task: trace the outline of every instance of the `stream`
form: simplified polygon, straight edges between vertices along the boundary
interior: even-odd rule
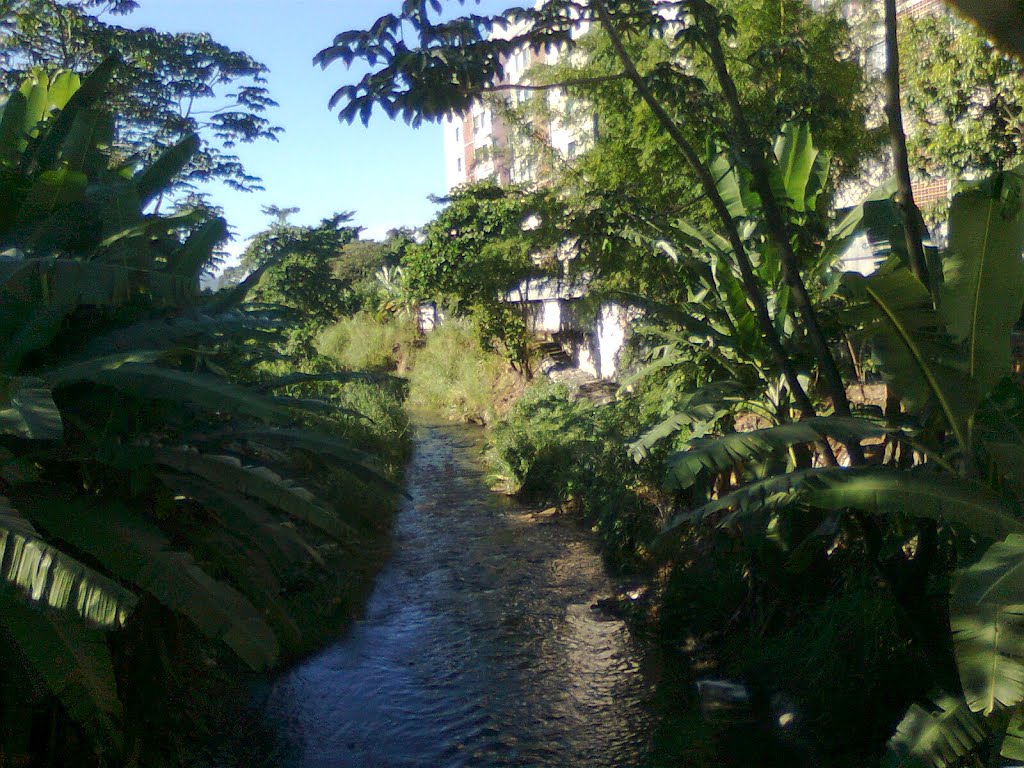
[[[478,427],[422,423],[417,429],[415,452],[406,476],[410,500],[404,503],[395,521],[393,556],[380,574],[364,615],[343,638],[283,674],[270,686],[263,721],[281,743],[273,764],[293,768],[352,768],[478,766],[574,766],[626,768],[643,764],[651,742],[653,682],[644,669],[642,653],[622,623],[591,606],[615,592],[589,534],[574,521],[540,515],[488,489],[482,464],[484,432]]]

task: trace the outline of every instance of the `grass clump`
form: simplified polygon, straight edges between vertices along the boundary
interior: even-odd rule
[[[351,317],[344,318],[321,333],[316,344],[319,353],[331,358],[348,370],[391,371],[400,369],[408,357],[416,340],[417,330],[410,319],[395,319],[383,321],[368,313],[359,313]]]
[[[476,332],[471,323],[463,319],[452,319],[429,333],[423,347],[416,350],[410,364],[409,373],[410,384],[409,405],[414,408],[442,414],[453,420],[487,422],[493,419],[495,409],[508,391],[514,387],[518,375],[510,372],[508,363],[496,354],[482,349]]]
[[[610,562],[617,567],[632,570],[643,567],[649,560],[648,545],[660,525],[661,513],[647,468],[632,462],[625,447],[636,428],[636,407],[628,401],[599,404],[572,397],[570,388],[546,381],[534,382],[494,428],[491,437],[491,460],[497,478],[508,490],[529,501],[566,506],[582,513],[594,524]]]

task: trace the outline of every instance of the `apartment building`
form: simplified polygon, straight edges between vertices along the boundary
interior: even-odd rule
[[[442,122],[446,180],[448,189],[467,183],[490,180],[500,185],[537,182],[552,162],[570,161],[593,141],[597,131],[593,115],[567,100],[564,94],[556,89],[541,91],[531,89],[527,71],[537,65],[555,65],[566,55],[564,50],[553,48],[547,51],[522,48],[504,60],[504,77],[493,93],[460,115],[450,116]],[[546,109],[523,119],[523,108],[534,95],[545,100]],[[507,39],[523,31],[514,25],[504,30],[495,30],[495,37]],[[582,22],[572,32],[574,39],[588,32],[589,23]]]

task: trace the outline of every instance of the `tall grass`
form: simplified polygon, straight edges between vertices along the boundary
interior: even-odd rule
[[[502,398],[503,391],[514,386],[515,374],[510,373],[508,363],[492,352],[485,351],[480,347],[475,329],[465,320],[451,320],[440,326],[428,335],[425,345],[415,351],[409,370],[410,385],[409,402],[411,407],[442,414],[451,419],[469,421],[491,421],[496,403]]]
[[[388,371],[397,370],[410,353],[416,340],[416,330],[411,320],[403,319],[384,322],[367,313],[360,313],[351,317],[345,318],[325,330],[319,337],[316,345],[320,354],[330,357],[349,370]]]
[[[428,334],[424,340],[417,341],[415,329],[409,321],[383,321],[369,314],[359,314],[343,320],[321,333],[317,345],[319,352],[350,370],[397,371],[408,378],[410,386],[407,404],[411,408],[441,415],[452,420],[488,422],[494,418],[496,408],[519,384],[519,378],[499,355],[481,348],[476,330],[467,319],[451,319]]]

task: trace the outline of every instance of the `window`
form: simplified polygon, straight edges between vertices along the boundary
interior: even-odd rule
[[[569,141],[567,148],[567,156],[570,160],[576,156],[577,148],[577,143],[574,141]]]
[[[510,96],[506,96],[504,99],[504,105],[507,110],[511,110],[513,107],[513,98]]]
[[[457,126],[455,128],[455,138],[456,142],[462,141],[461,140],[461,127]]]
[[[457,171],[461,172],[462,170],[462,158],[457,158]]]
[[[482,121],[482,115],[478,114],[473,116],[473,122],[474,130],[477,131],[481,130],[483,122]]]

